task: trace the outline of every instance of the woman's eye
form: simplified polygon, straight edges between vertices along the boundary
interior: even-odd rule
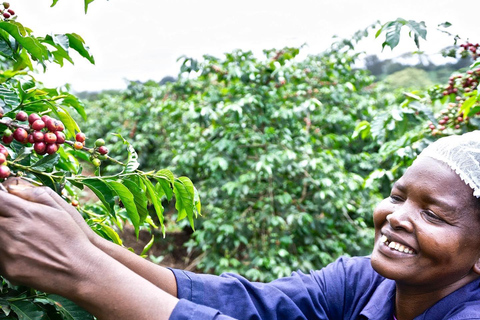
[[[403,201],[404,200],[400,197],[395,195],[390,195],[389,197],[391,202],[396,203]]]
[[[432,220],[436,222],[443,221],[440,217],[431,211],[427,210],[424,210],[423,213],[427,218],[427,219]]]

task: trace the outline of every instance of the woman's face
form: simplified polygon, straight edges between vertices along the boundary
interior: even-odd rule
[[[473,190],[469,187],[446,165],[429,157],[425,157],[417,160],[393,186],[390,197],[383,200],[374,211],[375,243],[371,259],[373,268],[380,274],[396,281],[398,285],[414,286],[421,290],[428,291],[462,286],[477,277],[480,267],[480,219],[473,205]]]

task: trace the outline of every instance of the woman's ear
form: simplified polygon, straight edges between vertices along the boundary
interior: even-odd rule
[[[480,259],[479,257],[473,267],[473,271],[478,274],[480,275]]]

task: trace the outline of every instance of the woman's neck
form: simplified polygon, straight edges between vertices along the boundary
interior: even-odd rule
[[[434,305],[439,301],[451,293],[469,283],[479,276],[471,274],[457,282],[452,284],[449,286],[435,289],[428,291],[423,290],[418,287],[412,287],[407,285],[403,285],[397,282],[396,285],[395,310],[395,315],[397,320],[411,320],[418,316]]]

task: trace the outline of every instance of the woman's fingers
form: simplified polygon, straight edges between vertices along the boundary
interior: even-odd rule
[[[7,179],[6,188],[8,192],[25,200],[36,203],[52,207],[68,214],[77,224],[92,242],[96,236],[97,236],[94,231],[90,228],[81,215],[72,205],[68,203],[60,196],[50,188],[46,187],[34,187],[30,184],[19,181],[17,181],[22,179]]]

